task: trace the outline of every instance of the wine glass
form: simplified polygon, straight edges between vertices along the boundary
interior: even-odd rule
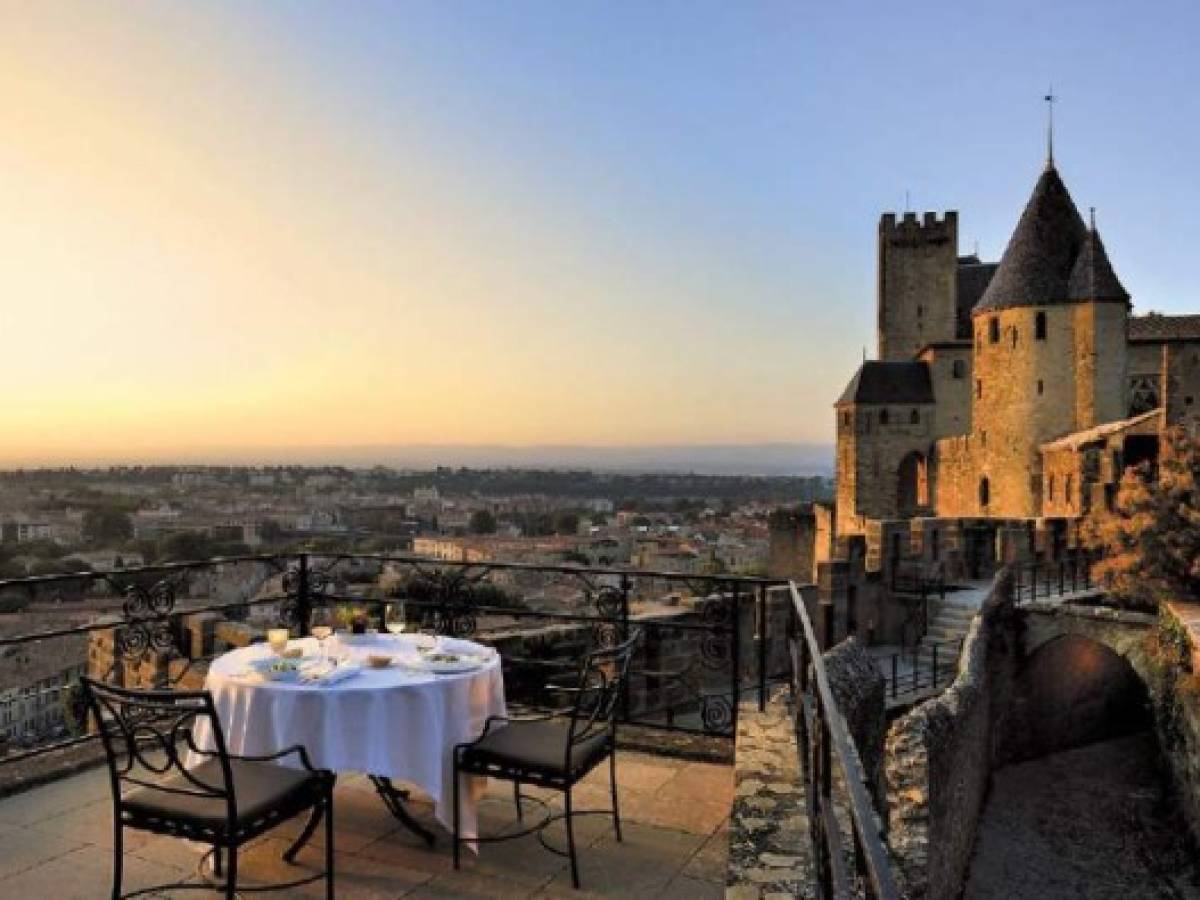
[[[310,622],[310,633],[317,640],[322,661],[327,661],[327,656],[325,648],[325,641],[334,633],[334,617],[333,612],[328,606],[320,606],[312,610]]]
[[[386,604],[384,612],[384,623],[388,632],[394,636],[398,636],[406,630],[407,626],[406,613],[404,602],[393,602]]]

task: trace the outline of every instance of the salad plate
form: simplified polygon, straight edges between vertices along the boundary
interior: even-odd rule
[[[290,658],[271,657],[252,661],[249,667],[266,680],[271,681],[289,683],[299,683],[306,673],[307,668],[317,661],[312,657]]]
[[[480,667],[484,663],[484,658],[474,655],[436,651],[420,653],[412,662],[413,667],[425,671],[442,674],[456,673],[470,671]]]

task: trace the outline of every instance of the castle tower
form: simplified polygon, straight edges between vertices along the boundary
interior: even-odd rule
[[[837,419],[836,466],[837,470],[836,531],[839,536],[862,533],[868,519],[904,518],[929,512],[932,495],[931,449],[936,435],[933,393],[928,364],[918,361],[865,361],[835,405]]]
[[[957,211],[948,211],[940,221],[934,212],[926,212],[921,222],[914,213],[906,213],[898,223],[894,213],[885,214],[880,218],[878,238],[878,359],[886,361],[910,360],[923,347],[934,342],[954,340],[956,334],[957,224]]]
[[[1127,411],[1126,391],[1128,367],[1127,318],[1130,297],[1115,274],[1093,221],[1069,279],[1067,299],[1075,305],[1075,335],[1076,381],[1075,428],[1079,430],[1124,418]]]
[[[1097,423],[1124,418],[1127,295],[1116,280],[1097,234],[1086,227],[1054,164],[1050,161],[1037,183],[993,278],[972,313],[974,349],[971,446],[977,484],[975,513],[993,517],[1023,518],[1041,516],[1041,444]]]

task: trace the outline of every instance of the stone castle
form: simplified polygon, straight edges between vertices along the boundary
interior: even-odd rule
[[[1195,433],[1200,422],[1200,316],[1136,315],[1095,225],[1082,217],[1050,156],[998,264],[958,253],[958,213],[883,214],[878,227],[878,359],[864,361],[836,403],[836,502],[801,514],[788,534],[773,535],[773,558],[791,560],[789,575],[816,581],[825,600],[837,604],[841,632],[864,623],[889,631],[871,584],[895,585],[901,576],[987,579],[1004,562],[1054,562],[1078,547],[1078,523],[1089,513],[1112,505],[1123,469],[1157,457],[1163,429],[1180,425]]]

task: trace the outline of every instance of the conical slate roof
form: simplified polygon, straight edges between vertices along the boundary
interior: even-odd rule
[[[973,313],[1020,306],[1041,305],[1068,301],[1068,286],[1074,264],[1087,235],[1087,229],[1056,168],[1050,162],[1040,177],[1004,253],[998,268]]]
[[[919,360],[901,361],[866,360],[856,373],[835,405],[858,403],[875,404],[925,404],[934,402],[928,364]]]
[[[1130,296],[1118,279],[1107,256],[1103,243],[1097,231],[1093,227],[1087,235],[1069,278],[1067,298],[1073,301],[1128,301]]]

